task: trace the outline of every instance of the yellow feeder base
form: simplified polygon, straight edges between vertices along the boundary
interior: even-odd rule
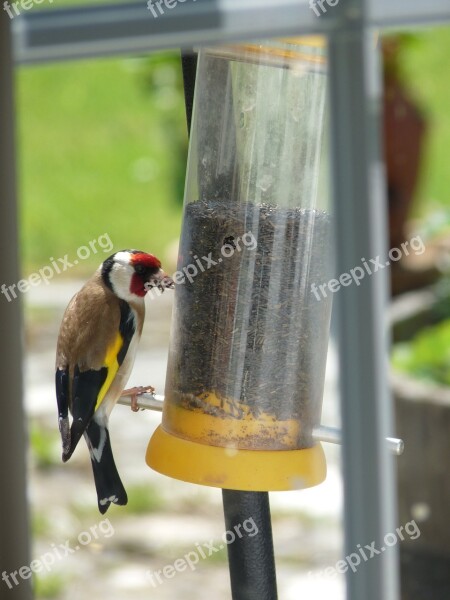
[[[154,470],[170,477],[192,483],[214,487],[247,491],[286,491],[313,487],[323,482],[326,476],[326,460],[320,443],[310,448],[298,450],[241,450],[216,446],[211,446],[177,437],[164,431],[160,425],[150,440],[146,455],[146,462]]]

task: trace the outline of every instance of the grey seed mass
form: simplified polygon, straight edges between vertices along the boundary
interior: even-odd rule
[[[178,270],[195,263],[195,257],[211,256],[215,261],[222,260],[178,287],[175,310],[177,322],[176,345],[171,357],[169,388],[170,397],[187,407],[200,407],[218,416],[221,411],[202,402],[202,394],[213,391],[222,401],[227,415],[237,419],[243,416],[242,405],[247,406],[256,418],[263,412],[273,416],[276,420],[297,419],[301,424],[297,448],[312,446],[311,430],[320,420],[331,307],[331,297],[318,300],[311,291],[311,285],[327,282],[331,276],[330,245],[331,219],[328,213],[312,209],[288,208],[265,204],[235,203],[214,200],[189,203],[186,207]],[[252,234],[258,245],[253,249]]]

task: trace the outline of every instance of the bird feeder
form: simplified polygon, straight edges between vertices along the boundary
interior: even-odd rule
[[[322,157],[326,87],[324,45],[315,37],[203,49],[199,52],[178,265],[174,278],[176,287],[162,423],[153,436],[147,450],[147,463],[155,470],[181,480],[223,488],[260,491],[297,489],[316,485],[325,479],[326,465],[321,445],[314,440],[313,431],[320,423],[331,308],[330,296],[319,299],[311,287],[331,280],[330,244],[332,226],[326,191],[327,170]]]

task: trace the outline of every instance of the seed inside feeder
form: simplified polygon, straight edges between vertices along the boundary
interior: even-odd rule
[[[190,282],[177,286],[176,306],[177,324],[175,351],[171,353],[166,390],[166,400],[185,410],[199,412],[234,423],[233,428],[224,428],[223,436],[216,430],[204,430],[205,443],[243,448],[280,449],[308,447],[312,445],[312,429],[320,420],[331,302],[329,297],[319,301],[311,291],[311,284],[320,284],[331,279],[329,250],[331,223],[329,214],[317,210],[215,200],[193,202],[186,205],[178,270],[193,264],[201,256],[205,269]],[[294,422],[299,424],[292,435],[289,424]]]

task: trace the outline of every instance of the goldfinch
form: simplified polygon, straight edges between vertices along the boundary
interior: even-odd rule
[[[160,261],[153,255],[138,250],[123,250],[112,255],[103,262],[95,273],[71,300],[64,314],[57,343],[56,362],[56,391],[59,427],[62,441],[62,460],[66,463],[70,458],[83,434],[90,453],[100,512],[104,515],[111,503],[122,505],[127,504],[127,495],[116,468],[113,456],[108,429],[108,420],[112,409],[122,394],[132,369],[138,344],[142,331],[145,313],[144,296],[150,288],[157,287],[161,290],[174,287],[173,280],[162,270]],[[135,395],[142,390],[135,388],[129,391],[137,405]],[[72,424],[69,423],[69,410],[72,416]]]

